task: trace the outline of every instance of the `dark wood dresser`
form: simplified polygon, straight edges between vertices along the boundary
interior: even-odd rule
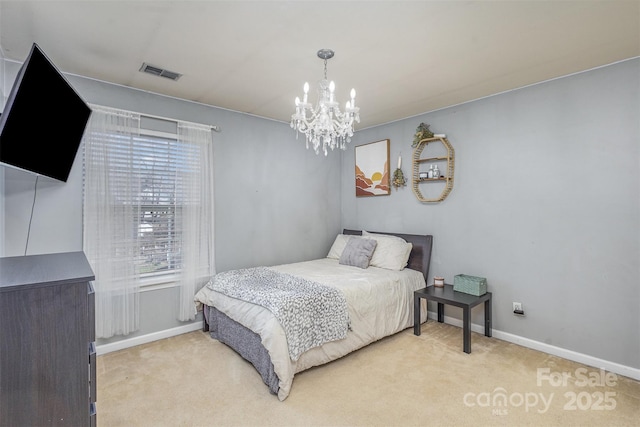
[[[0,258],[0,426],[43,426],[47,425],[88,426],[96,424],[96,372],[94,294],[92,284],[94,274],[83,252],[64,253]]]

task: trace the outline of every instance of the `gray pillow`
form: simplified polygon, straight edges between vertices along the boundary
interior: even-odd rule
[[[354,266],[364,269],[368,268],[372,256],[377,244],[377,241],[373,239],[357,237],[351,237],[348,241],[339,259],[339,264]]]

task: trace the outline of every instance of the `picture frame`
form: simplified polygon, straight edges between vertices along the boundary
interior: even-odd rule
[[[360,197],[381,196],[390,194],[390,173],[389,158],[390,140],[386,139],[354,147],[355,149],[355,189],[356,197]]]

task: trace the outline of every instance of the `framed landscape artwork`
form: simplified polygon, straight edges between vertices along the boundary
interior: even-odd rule
[[[390,195],[389,149],[389,140],[387,139],[355,147],[355,185],[357,197],[368,196]]]

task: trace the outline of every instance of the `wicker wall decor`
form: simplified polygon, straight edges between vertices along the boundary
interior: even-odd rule
[[[413,155],[412,188],[415,195],[420,202],[440,202],[447,198],[453,187],[454,177],[454,166],[455,154],[452,146],[446,137],[436,136],[420,140],[415,147]],[[424,195],[420,185],[430,185],[435,184],[442,185],[442,192],[438,195],[434,197],[428,197]],[[425,165],[436,165],[439,171],[436,176],[426,177],[422,177],[419,175],[425,175]],[[422,157],[430,143],[434,149],[434,155],[429,157]],[[433,147],[436,145],[440,147]]]

